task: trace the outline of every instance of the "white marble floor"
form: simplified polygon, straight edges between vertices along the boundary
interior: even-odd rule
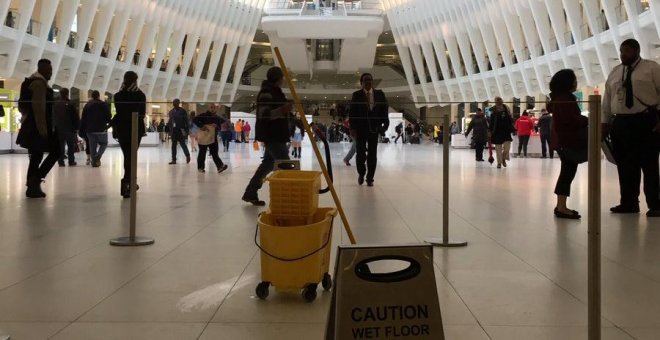
[[[253,242],[256,215],[261,210],[243,203],[239,197],[260,159],[248,144],[232,147],[232,152],[221,156],[231,164],[229,172],[198,174],[193,164],[169,165],[169,146],[140,150],[138,233],[156,238],[155,245],[138,248],[117,248],[107,245],[110,238],[126,234],[129,203],[118,195],[121,166],[119,149],[109,149],[101,168],[76,167],[54,168],[44,187],[49,196],[44,200],[26,200],[23,195],[27,155],[0,155],[0,335],[9,334],[15,339],[322,339],[331,295],[323,292],[314,303],[304,303],[300,297],[273,293],[266,302],[254,297],[254,287],[259,281],[259,253]],[[451,153],[450,220],[453,236],[469,241],[467,248],[435,250],[436,275],[447,339],[586,339],[587,314],[587,221],[559,221],[552,217],[554,182],[559,170],[559,160],[515,159],[507,169],[498,169],[485,163],[476,164],[469,150],[458,150]],[[441,236],[441,148],[436,145],[406,146],[390,144],[381,146],[375,188],[358,187],[354,167],[345,167],[340,161],[348,145],[333,145],[335,178],[338,192],[360,244],[419,242],[430,236]],[[605,211],[619,199],[615,168],[608,164],[603,167],[603,339],[660,339],[660,220],[647,219],[644,215],[614,216]],[[580,167],[570,205],[587,216],[586,166]],[[335,220],[334,245],[349,243],[339,219]],[[303,149],[303,168],[313,168],[310,146]],[[322,197],[322,206],[333,205],[328,193]]]

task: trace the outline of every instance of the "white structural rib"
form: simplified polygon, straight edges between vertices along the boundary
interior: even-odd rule
[[[67,87],[77,87],[84,90],[95,89],[104,92],[116,92],[120,85],[123,73],[129,70],[137,72],[140,78],[140,85],[151,99],[162,100],[181,95],[189,101],[228,100],[235,92],[266,0],[63,0],[59,1],[21,0],[15,8],[11,8],[12,0],[0,0],[0,16],[5,19],[10,10],[15,20],[14,26],[0,25],[0,75],[6,78],[21,78],[33,72],[39,59],[48,58],[54,63],[54,84]],[[226,86],[227,78],[235,64],[233,84]],[[223,64],[220,77],[215,76],[219,64]]]
[[[635,38],[642,44],[642,57],[660,60],[660,0],[650,0],[646,9],[639,0],[383,0],[383,4],[402,56],[405,73],[412,72],[407,50],[412,49],[420,82],[409,84],[414,99],[421,107],[431,91],[422,76],[424,71],[418,69],[417,64],[427,65],[436,98],[448,98],[452,101],[484,101],[497,95],[507,97],[535,96],[548,93],[548,82],[553,73],[562,68],[571,68],[576,71],[580,85],[596,86],[603,83],[611,70],[618,62],[618,47],[624,39]],[[436,59],[443,77],[434,76]],[[415,57],[421,45],[423,61]],[[430,55],[429,46],[433,46],[435,55]]]

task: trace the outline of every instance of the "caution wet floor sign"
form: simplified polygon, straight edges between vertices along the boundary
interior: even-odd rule
[[[433,261],[433,248],[429,245],[411,245],[409,246],[385,246],[381,247],[341,246],[338,251],[335,276],[335,285],[326,333],[326,340],[370,339],[424,339],[445,340],[435,280]]]

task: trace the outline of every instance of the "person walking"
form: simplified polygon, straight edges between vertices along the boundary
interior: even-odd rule
[[[546,109],[541,109],[541,116],[537,124],[538,129],[540,136],[542,152],[542,158],[547,158],[548,154],[551,159],[554,157],[554,150],[551,146],[551,139],[552,117]]]
[[[660,217],[660,189],[659,166],[660,136],[660,121],[658,109],[660,98],[660,65],[654,61],[640,58],[640,43],[633,39],[628,39],[621,44],[620,49],[621,64],[614,68],[607,80],[603,103],[603,137],[609,132],[612,141],[613,153],[617,166],[620,190],[620,204],[610,209],[611,213],[639,213],[640,182],[643,173],[644,177],[643,186],[648,208],[647,217]]]
[[[65,147],[66,147],[69,166],[76,166],[77,164],[75,160],[76,145],[78,140],[77,135],[79,124],[79,117],[75,107],[71,104],[69,97],[69,89],[65,88],[60,88],[60,96],[53,106],[53,121],[54,127],[57,132],[60,150],[60,159],[57,161],[60,167],[65,167]]]
[[[206,153],[208,149],[217,169],[218,174],[224,172],[228,167],[221,159],[219,156],[219,149],[218,136],[217,132],[220,127],[226,120],[217,115],[217,105],[211,104],[208,111],[195,117],[193,120],[193,124],[200,128],[199,139],[199,151],[197,159],[198,171],[200,173],[205,173]]]
[[[397,133],[397,137],[395,138],[394,143],[397,144],[397,142],[402,136],[403,128],[403,124],[401,121],[395,128],[395,132]]]
[[[404,143],[409,142],[407,143],[411,143],[411,139],[414,131],[412,126],[409,122],[407,126],[405,129],[405,138]]]
[[[114,98],[116,113],[111,122],[113,129],[113,136],[118,140],[123,156],[124,175],[121,181],[120,192],[123,198],[130,198],[131,174],[131,164],[132,166],[131,153],[132,147],[139,147],[142,138],[145,134],[145,125],[144,120],[146,113],[146,95],[138,88],[138,75],[132,71],[127,71],[124,75],[120,91],[115,94]],[[137,146],[132,145],[132,116],[134,112],[138,114],[137,124],[138,134]]]
[[[521,154],[527,159],[527,155],[528,145],[530,138],[532,132],[534,128],[534,123],[529,117],[529,113],[525,110],[520,117],[516,120],[515,124],[515,128],[517,132],[518,138],[519,143],[517,156],[521,158]]]
[[[240,119],[235,123],[234,127],[235,131],[235,142],[237,143],[241,143],[245,140],[243,140],[242,131],[242,120]]]
[[[473,131],[472,142],[475,148],[475,158],[478,163],[484,161],[483,157],[483,153],[485,145],[488,141],[488,121],[480,108],[477,108],[475,116],[471,120],[465,133],[466,138]]]
[[[190,131],[189,136],[191,148],[191,152],[195,152],[198,151],[197,148],[197,138],[195,134]],[[192,127],[192,120],[194,119],[196,115],[195,111],[191,111],[190,113],[190,117],[188,126],[191,127]]]
[[[92,99],[87,102],[82,111],[82,118],[80,124],[80,133],[88,138],[89,144],[91,163],[92,167],[100,167],[101,163],[101,158],[107,148],[108,140],[107,130],[112,118],[109,105],[101,100],[99,91],[92,91]]]
[[[262,187],[264,178],[274,169],[275,160],[289,160],[287,145],[290,137],[289,120],[292,104],[288,102],[281,88],[285,75],[280,67],[271,67],[267,73],[267,79],[263,81],[260,91],[257,96],[257,115],[255,127],[255,140],[264,143],[265,148],[263,160],[247,186],[241,200],[257,206],[265,206],[265,202],[258,198],[258,190]]]
[[[230,120],[229,119],[225,119],[222,123],[220,127],[220,134],[223,144],[223,149],[224,153],[229,151],[229,146],[231,141],[233,126]]]
[[[158,131],[161,142],[165,142],[166,141],[165,136],[165,126],[166,126],[164,118],[163,120],[162,118],[160,122],[158,125],[157,131]]]
[[[555,73],[550,82],[550,101],[548,105],[548,110],[553,113],[554,123],[552,129],[552,139],[553,148],[557,150],[561,161],[561,171],[556,183],[555,192],[557,199],[554,215],[559,218],[570,219],[578,219],[582,216],[577,212],[566,207],[567,199],[570,195],[571,184],[576,174],[579,163],[586,161],[587,149],[587,134],[588,118],[582,115],[576,97],[572,94],[577,88],[577,78],[572,70],[565,69]]]
[[[191,159],[189,151],[186,144],[190,129],[189,122],[189,118],[186,110],[180,107],[180,99],[174,99],[173,104],[174,108],[168,113],[169,120],[168,121],[168,125],[171,136],[172,143],[171,146],[171,159],[170,165],[176,164],[177,160],[177,143],[181,146],[186,157],[186,162],[190,163]]]
[[[292,157],[300,159],[301,157],[301,147],[302,141],[304,137],[304,127],[301,120],[297,115],[295,118],[291,120],[291,124],[290,129],[291,133],[291,137],[290,141],[292,149]]]
[[[250,122],[244,121],[244,126],[243,124],[242,130],[244,137],[245,143],[249,143],[250,141],[250,137],[251,127],[249,123]]]
[[[387,100],[382,90],[373,89],[373,76],[368,73],[363,73],[360,78],[360,82],[362,89],[354,92],[351,99],[349,116],[351,129],[355,131],[356,141],[356,158],[358,177],[358,184],[362,185],[366,178],[367,185],[372,188],[377,164],[377,149],[379,136],[384,134],[389,127],[388,108]]]
[[[52,75],[52,65],[49,59],[40,59],[37,71],[23,81],[21,86],[18,106],[22,116],[22,125],[17,136],[17,144],[27,149],[30,159],[27,172],[26,197],[31,198],[45,198],[46,194],[41,190],[41,182],[47,175],[60,157],[60,151],[58,137],[53,125],[52,112],[53,108],[54,92],[47,84]],[[44,160],[44,153],[48,152],[48,156]]]
[[[498,163],[497,168],[506,167],[507,165],[507,161],[511,159],[509,153],[512,140],[511,135],[514,129],[513,124],[513,119],[507,106],[503,102],[502,98],[496,96],[495,100],[495,104],[492,109],[489,126],[491,137],[491,143],[495,145],[497,162]]]

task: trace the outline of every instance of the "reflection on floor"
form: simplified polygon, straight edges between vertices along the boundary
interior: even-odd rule
[[[314,303],[304,303],[299,295],[272,294],[266,302],[255,298],[254,288],[259,279],[259,256],[253,241],[257,209],[240,201],[241,193],[260,159],[250,144],[242,144],[221,156],[232,165],[226,173],[198,174],[194,164],[169,165],[169,146],[140,150],[138,233],[156,238],[156,245],[139,248],[115,248],[108,245],[109,239],[126,233],[129,203],[119,197],[120,150],[110,148],[100,168],[76,167],[54,168],[44,187],[49,196],[44,200],[26,200],[23,195],[27,155],[0,155],[0,334],[9,333],[13,339],[307,339],[323,339],[330,294],[322,292]],[[586,339],[587,260],[586,221],[562,221],[552,218],[554,182],[560,168],[558,159],[516,159],[504,170],[485,163],[475,163],[469,150],[458,150],[451,154],[450,223],[454,237],[470,241],[468,248],[435,250],[436,273],[447,339]],[[436,145],[381,145],[375,187],[357,186],[355,167],[345,167],[340,161],[349,144],[333,145],[336,186],[359,241],[366,244],[419,242],[430,236],[441,236],[441,148]],[[605,339],[659,339],[660,329],[660,220],[648,220],[644,215],[614,216],[605,211],[619,199],[615,168],[608,164],[603,167],[603,323]],[[569,204],[587,217],[586,166],[580,167]],[[334,244],[348,243],[339,219],[335,220]],[[302,168],[313,167],[311,147],[303,149]],[[322,206],[332,206],[330,194],[322,196]]]

